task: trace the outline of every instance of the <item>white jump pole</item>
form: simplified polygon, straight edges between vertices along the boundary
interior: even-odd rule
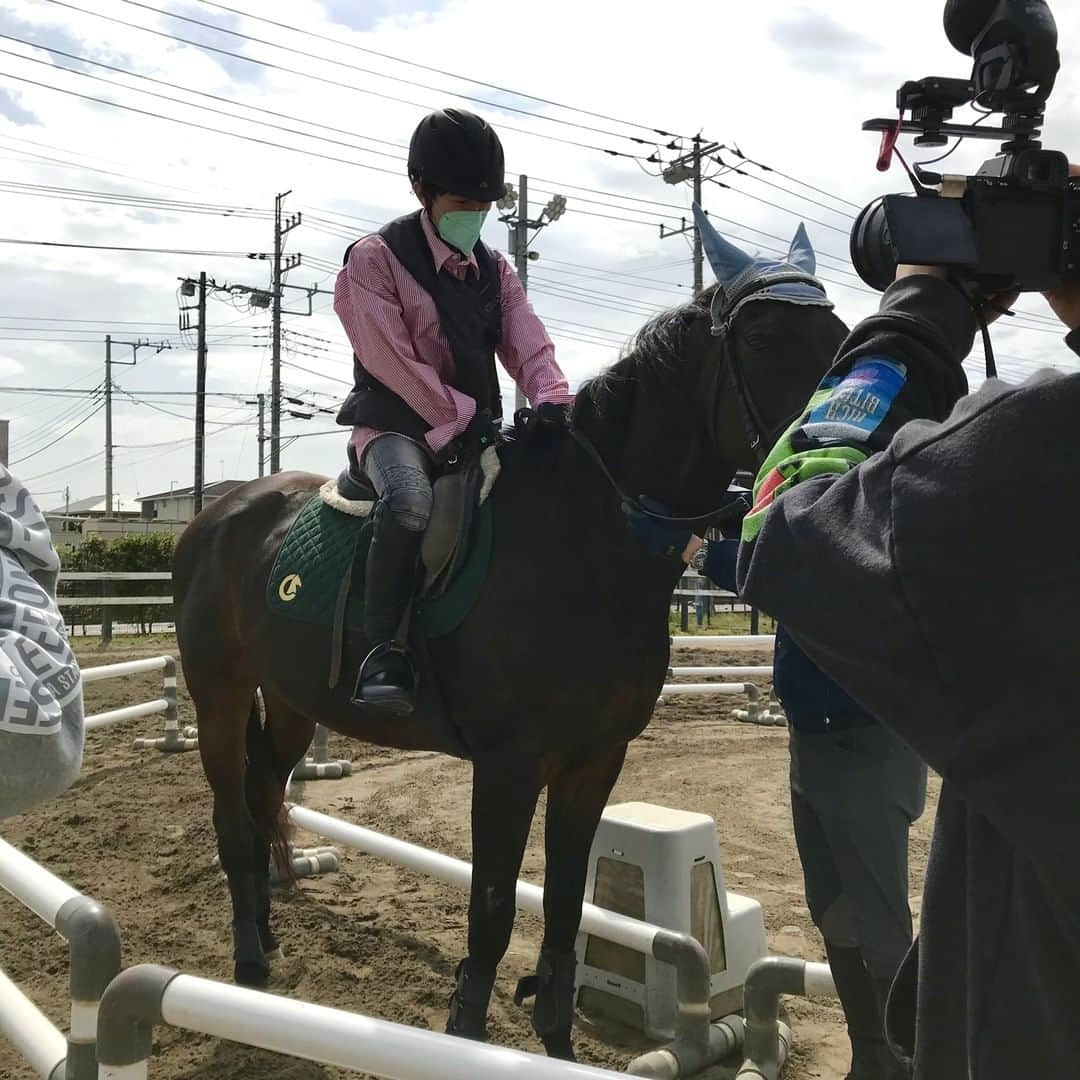
[[[476,1080],[481,1077],[504,1077],[516,1080],[613,1080],[626,1074],[485,1044],[186,975],[154,965],[140,965],[123,972],[111,985],[103,1002],[99,1030],[99,1080],[145,1080],[152,1049],[152,1024],[158,1023],[347,1070],[362,1072],[390,1080]]]
[[[682,649],[694,649],[736,652],[745,651],[773,651],[775,640],[775,635],[681,635],[672,638],[672,648],[677,650]]]
[[[69,967],[70,1025],[67,1039],[65,1076],[70,1080],[92,1080],[96,1072],[95,1035],[99,1001],[106,987],[120,969],[121,953],[119,932],[109,912],[93,899],[82,894],[14,847],[0,839],[0,887],[52,928],[69,944]],[[40,1044],[42,1055],[51,1056],[53,1051],[48,1032],[41,1028],[29,1010],[36,1008],[28,1001],[23,1006],[12,995],[22,993],[15,986],[0,985],[0,1030],[24,1020],[27,1024],[25,1038]],[[22,1016],[13,1016],[8,1013],[9,998],[11,1008]],[[9,1036],[21,1050],[22,1046],[16,1036]],[[52,1080],[51,1072],[38,1073]]]
[[[170,656],[153,657],[83,669],[81,675],[84,685],[121,677],[158,671],[163,672],[163,698],[86,717],[84,721],[84,729],[89,732],[122,722],[158,714],[165,715],[164,735],[156,738],[139,738],[134,741],[134,748],[154,748],[168,752],[190,751],[198,748],[196,729],[179,729],[178,706],[176,661]]]
[[[289,810],[289,820],[297,826],[341,845],[375,856],[400,867],[428,875],[465,891],[471,888],[472,867],[469,863],[294,804]],[[581,930],[650,956],[653,940],[659,928],[585,902],[582,908]],[[543,916],[543,887],[518,880],[515,903],[518,909]]]
[[[63,1080],[67,1053],[66,1039],[57,1029],[5,974],[0,970],[0,1031],[11,1043],[37,1076],[50,1080]]]
[[[660,701],[675,696],[690,696],[703,697],[748,695],[755,698],[757,694],[757,688],[750,684],[742,683],[670,683],[663,686]]]
[[[164,699],[156,700],[136,705],[121,708],[94,715],[86,718],[84,725],[85,731],[94,731],[118,723],[151,715],[167,713],[170,704]]]
[[[756,665],[754,666],[695,666],[673,667],[669,669],[669,674],[673,677],[701,677],[758,678],[772,678],[773,668],[769,665]]]
[[[632,1062],[628,1070],[631,1074],[659,1077],[689,1076],[717,1062],[742,1042],[741,1018],[730,1016],[710,1025],[709,1014],[710,961],[702,946],[692,937],[634,919],[587,902],[582,904],[580,931],[620,945],[674,967],[677,975],[678,1016],[675,1041],[668,1047],[648,1053]],[[423,873],[467,892],[471,887],[472,867],[469,863],[294,804],[287,815],[292,824],[346,847],[355,849],[403,868]],[[540,886],[518,880],[515,899],[516,909],[543,916],[544,891]],[[674,1071],[655,1072],[653,1068],[656,1053],[669,1062],[677,1062]],[[109,1080],[122,1080],[119,1074]]]

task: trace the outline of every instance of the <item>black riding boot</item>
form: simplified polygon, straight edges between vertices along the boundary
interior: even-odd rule
[[[403,527],[393,516],[387,504],[379,503],[375,510],[374,532],[366,561],[364,631],[373,647],[362,665],[352,700],[354,704],[400,716],[410,715],[414,708],[417,682],[415,666],[404,642],[397,639],[416,587],[418,560],[423,533]]]
[[[883,1018],[883,1002],[879,1000],[881,991],[865,966],[861,951],[857,948],[832,945],[826,942],[826,950],[835,985],[845,1016],[852,1049],[852,1067],[845,1080],[904,1080],[909,1075],[904,1063],[895,1057],[886,1040]]]

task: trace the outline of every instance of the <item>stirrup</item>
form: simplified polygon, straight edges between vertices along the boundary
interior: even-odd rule
[[[391,641],[382,643],[371,650],[361,665],[351,703],[355,705],[397,716],[409,716],[414,710],[419,681],[414,661],[409,650]]]

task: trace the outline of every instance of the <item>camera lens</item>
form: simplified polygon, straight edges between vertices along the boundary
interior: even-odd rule
[[[861,279],[872,288],[883,291],[894,281],[897,265],[893,253],[884,206],[884,196],[864,208],[857,217],[850,236],[850,255],[855,268]]]

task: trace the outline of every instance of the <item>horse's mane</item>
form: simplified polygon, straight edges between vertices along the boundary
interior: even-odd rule
[[[697,320],[709,316],[712,299],[716,289],[715,284],[687,303],[663,312],[644,325],[624,348],[618,360],[604,371],[582,385],[577,392],[572,416],[576,424],[605,412],[609,406],[616,408],[632,396],[643,374],[662,374],[684,360],[687,334]]]

